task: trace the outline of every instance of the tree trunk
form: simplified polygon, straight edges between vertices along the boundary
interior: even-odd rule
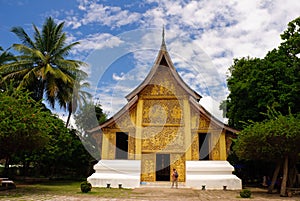
[[[70,121],[71,115],[73,111],[73,109],[72,111],[73,106],[72,102],[68,102],[68,112],[69,112],[66,124],[66,129],[68,126]]]
[[[288,173],[288,156],[285,156],[285,158],[283,168],[283,176],[281,186],[280,196],[285,197],[287,196],[286,192],[286,188]]]
[[[4,176],[8,177],[9,173],[9,169],[10,157],[8,156],[6,156],[5,161],[5,165],[3,175],[4,173]]]
[[[297,170],[295,166],[289,166],[288,173],[287,185],[290,187],[291,187],[295,186],[297,177]]]
[[[272,193],[272,192],[274,189],[275,184],[277,180],[277,179],[280,169],[281,164],[280,161],[278,161],[275,169],[273,175],[272,179],[271,184],[268,188],[268,193]]]
[[[70,110],[68,116],[67,121],[65,127],[67,128],[69,124],[72,112]]]
[[[298,173],[296,165],[297,163],[297,154],[296,156],[290,157],[289,156],[289,161],[288,178],[287,185],[290,187],[294,187],[297,183],[297,175]]]

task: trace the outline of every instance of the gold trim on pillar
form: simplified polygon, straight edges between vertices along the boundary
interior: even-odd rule
[[[225,160],[227,159],[226,148],[226,143],[225,134],[225,130],[223,129],[221,134],[220,137],[219,141],[220,143],[220,160]]]
[[[109,141],[108,134],[103,133],[102,149],[101,158],[105,160],[106,159],[108,159],[108,153],[109,145]]]
[[[142,159],[141,154],[142,156],[142,143],[141,145],[142,137],[142,127],[143,109],[143,101],[141,98],[138,102],[137,107],[136,124],[136,128],[135,145],[135,158],[136,160],[140,160]]]
[[[155,177],[155,164],[156,166],[155,159],[155,153],[143,153],[143,155],[141,163],[141,181],[154,182],[156,178]]]
[[[183,106],[184,120],[185,124],[184,126],[185,144],[186,152],[185,156],[186,160],[192,160],[192,143],[191,126],[191,116],[189,100],[188,99],[184,99],[183,102]]]

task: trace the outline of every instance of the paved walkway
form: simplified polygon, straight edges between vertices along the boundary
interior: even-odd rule
[[[42,201],[40,200],[47,201],[99,201],[97,200],[106,201],[116,201],[120,200],[125,201],[169,201],[182,201],[180,200],[189,201],[241,201],[245,200],[254,201],[267,201],[271,200],[278,201],[300,201],[300,195],[296,195],[292,197],[280,197],[279,194],[267,194],[265,190],[260,189],[256,188],[251,188],[252,194],[252,199],[243,199],[239,197],[239,191],[235,191],[211,190],[197,190],[186,188],[177,189],[163,188],[139,188],[133,190],[129,197],[124,199],[116,198],[105,198],[91,195],[91,194],[83,196],[78,196],[50,195],[41,195],[34,197],[24,196],[13,198],[8,199],[14,201],[19,201],[23,200],[30,201]]]
[[[151,200],[155,201],[164,200],[171,200],[198,201],[196,200],[203,201],[217,201],[215,200],[224,201],[240,201],[245,199],[240,198],[239,193],[241,191],[233,191],[227,190],[229,191],[217,190],[197,190],[185,188],[186,189],[172,189],[160,188],[154,189],[144,188],[140,188],[134,190],[132,194],[132,200],[136,199],[139,200]],[[279,201],[283,200],[287,200],[291,201],[298,200],[300,201],[300,196],[297,196],[289,198],[283,198],[278,195],[280,194],[273,194],[271,195],[260,189],[255,189],[251,189],[253,195],[251,201],[260,201],[275,200]]]

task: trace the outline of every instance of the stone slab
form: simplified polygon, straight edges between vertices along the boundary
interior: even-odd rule
[[[186,161],[186,186],[197,189],[202,189],[205,185],[204,189],[215,190],[220,190],[225,188],[229,190],[238,190],[242,189],[242,181],[236,175],[232,174],[234,167],[227,161]]]
[[[110,184],[110,187],[114,188],[118,188],[120,183],[121,184],[123,188],[136,188],[140,186],[141,163],[141,160],[100,160],[94,167],[95,172],[91,176],[87,178],[87,181],[91,183],[93,187],[107,187],[107,184]]]

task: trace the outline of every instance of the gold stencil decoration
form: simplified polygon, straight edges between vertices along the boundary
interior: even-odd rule
[[[181,112],[182,114],[180,106],[176,105],[174,105],[174,106],[171,111],[172,111],[171,114],[172,119],[177,119],[175,120],[180,119],[182,118]]]
[[[129,128],[131,128],[135,125],[133,125],[129,115],[127,114],[129,113],[125,113],[125,115],[124,115],[119,119],[118,119],[116,123],[118,127],[122,130],[124,129],[127,130]]]
[[[176,98],[177,96],[184,95],[184,93],[180,86],[178,84],[174,84],[168,80],[163,81],[159,82],[158,82],[147,85],[143,90],[140,95],[141,97],[145,97],[149,98],[152,97],[157,98],[162,97],[162,98],[166,97],[171,98]]]
[[[182,129],[179,129],[179,127],[147,127],[143,129],[142,142],[142,148],[143,150],[152,151],[156,151],[167,150],[171,151],[172,150],[176,151],[180,150],[184,150],[184,138]]]
[[[135,153],[135,138],[129,135],[128,138],[128,148],[129,156],[132,156],[133,158],[128,158],[130,159],[134,159],[134,156],[133,154]]]
[[[144,100],[143,105],[143,123],[150,124],[157,124],[164,125],[162,124],[177,125],[183,123],[183,112],[181,111],[183,107],[177,99],[165,100],[159,100],[152,99],[148,100]]]
[[[137,119],[136,114],[136,107],[133,108],[133,109],[129,111],[130,115],[130,122],[132,127],[135,127],[136,125],[136,117]]]
[[[116,121],[111,125],[106,127],[107,128],[113,129],[128,130],[128,128],[134,128],[135,126],[135,124],[133,123],[135,120],[135,116],[134,112],[136,108],[133,109],[129,111],[127,111],[119,118],[114,120]]]
[[[163,67],[159,66],[161,67],[158,67],[157,72],[153,75],[152,79],[149,83],[142,91],[140,95],[142,97],[147,97],[151,96],[155,97],[178,96],[186,94],[186,92],[182,89],[173,76],[169,68]]]
[[[152,154],[147,154],[143,153],[142,157],[141,168],[141,181],[146,181],[151,182],[155,181],[155,154],[151,153]]]
[[[200,117],[200,122],[199,126],[200,128],[198,129],[209,129],[210,120],[202,117]]]
[[[199,113],[196,113],[193,109],[191,112],[191,129],[192,129],[194,130],[199,128],[199,122],[200,118]]]
[[[220,160],[220,143],[218,139],[214,139],[214,140],[218,140],[214,147],[212,151],[212,160]],[[215,136],[214,138],[216,138]]]
[[[171,154],[171,161],[170,176],[174,167],[177,171],[179,175],[178,180],[180,182],[184,182],[185,180],[185,154],[183,153],[180,153],[176,154]]]
[[[109,142],[108,157],[110,159],[115,159],[115,155],[116,141],[116,136],[115,134],[111,134],[111,133],[107,135]]]
[[[192,146],[191,144],[192,148],[192,160],[199,160],[199,145],[198,134],[196,133],[194,133],[192,139]]]
[[[149,109],[149,118],[151,123],[154,124],[165,124],[168,114],[168,109],[166,105],[164,104],[153,104]]]

